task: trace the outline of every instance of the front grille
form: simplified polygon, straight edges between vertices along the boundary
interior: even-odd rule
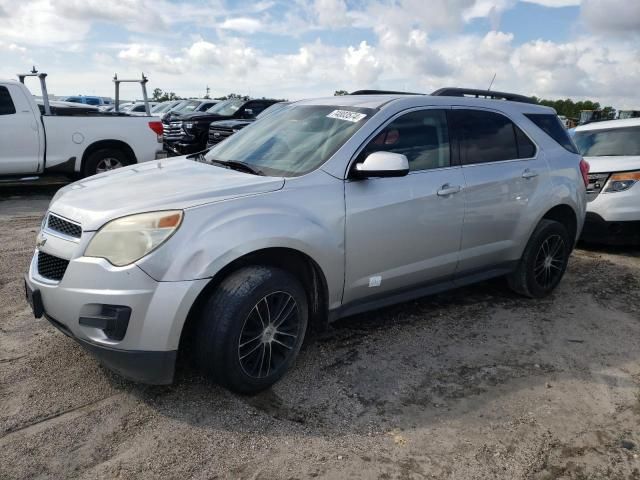
[[[38,252],[38,261],[37,266],[39,275],[50,280],[60,281],[63,277],[67,268],[69,261],[42,252]]]
[[[599,194],[603,188],[610,174],[608,173],[594,173],[588,175],[589,182],[587,188],[587,201],[589,202],[594,200]]]
[[[49,214],[47,222],[47,228],[51,230],[55,231],[74,238],[80,238],[82,234],[82,229],[80,225],[71,222],[58,216],[53,214]]]
[[[173,121],[171,122],[163,122],[163,139],[166,141],[175,141],[180,140],[184,133],[182,126],[182,121]]]

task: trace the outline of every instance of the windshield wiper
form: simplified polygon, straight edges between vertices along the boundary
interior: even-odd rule
[[[247,163],[239,161],[231,160],[206,159],[205,161],[211,163],[220,165],[235,170],[247,172],[256,175],[265,176],[264,172],[258,169]]]

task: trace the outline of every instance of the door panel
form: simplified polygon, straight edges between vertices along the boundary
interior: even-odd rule
[[[15,85],[0,86],[0,175],[4,175],[28,173],[37,173],[39,168],[41,152],[40,145],[40,131],[37,118],[32,110],[31,105],[24,96],[21,89]]]
[[[457,266],[465,199],[460,193],[438,196],[438,192],[446,184],[462,186],[464,182],[460,166],[444,169],[416,172],[400,178],[381,178],[347,182],[345,187],[346,207],[346,275],[344,303],[374,295],[407,288],[438,279],[445,279],[453,274]]]
[[[451,153],[446,111],[441,109],[422,109],[400,115],[374,135],[358,156],[356,163],[363,161],[371,152],[386,151],[407,156],[410,172],[407,176],[394,178],[373,178],[357,181],[347,181],[345,185],[346,225],[346,265],[344,303],[368,297],[421,286],[426,283],[451,279],[457,266],[464,209],[464,179],[460,166],[451,166]]]

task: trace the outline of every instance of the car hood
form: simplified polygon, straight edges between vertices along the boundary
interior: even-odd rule
[[[635,170],[640,170],[640,156],[599,156],[595,157],[583,157],[590,165],[590,173],[600,173],[621,172]]]
[[[196,121],[201,120],[205,121],[209,121],[224,120],[232,117],[218,115],[205,112],[192,112],[171,118],[174,120],[180,120],[185,121],[189,120]]]
[[[213,129],[217,127],[225,129],[242,128],[246,126],[251,123],[253,123],[254,119],[247,119],[241,120],[222,120],[211,123],[210,128]]]
[[[109,220],[130,214],[171,209],[184,209],[200,205],[279,190],[284,186],[284,178],[258,176],[196,161],[181,156],[168,159],[133,165],[87,178],[66,186],[57,193],[50,206],[50,211],[80,223],[85,231],[96,230]]]

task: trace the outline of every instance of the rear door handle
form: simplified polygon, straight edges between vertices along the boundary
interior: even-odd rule
[[[442,185],[442,187],[437,191],[437,195],[440,196],[446,196],[451,195],[457,193],[461,191],[461,187],[458,185],[453,186],[447,183],[447,184]]]
[[[529,179],[529,178],[533,178],[538,176],[538,173],[535,171],[526,168],[522,174],[522,178]]]

